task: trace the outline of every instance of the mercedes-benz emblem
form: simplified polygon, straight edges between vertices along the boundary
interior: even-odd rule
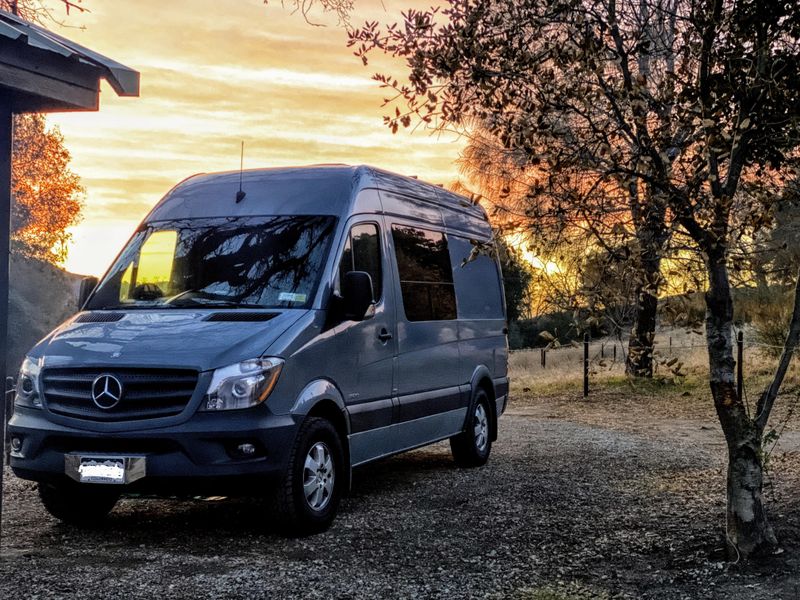
[[[122,398],[123,392],[123,386],[119,379],[113,375],[104,373],[100,375],[93,381],[92,388],[92,398],[95,404],[100,408],[106,410],[113,408],[119,403]]]

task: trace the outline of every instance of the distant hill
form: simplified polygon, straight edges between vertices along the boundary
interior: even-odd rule
[[[10,272],[9,319],[9,340],[7,356],[7,374],[16,376],[17,370],[28,350],[55,327],[77,311],[77,297],[82,275],[72,274],[43,261],[12,256]]]

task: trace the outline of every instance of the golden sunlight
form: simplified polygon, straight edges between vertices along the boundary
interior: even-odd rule
[[[534,268],[545,271],[548,275],[562,272],[559,266],[555,261],[543,259],[530,250],[529,243],[525,235],[521,233],[515,233],[504,236],[506,243],[514,248],[519,252],[521,257]]]
[[[240,141],[245,141],[244,168],[329,163],[370,164],[437,183],[449,183],[458,176],[454,163],[464,143],[456,137],[422,131],[393,134],[382,124],[384,93],[371,78],[373,73],[392,70],[392,63],[376,61],[365,68],[346,46],[346,32],[329,19],[326,27],[314,27],[276,3],[265,6],[261,0],[249,0],[223,4],[210,0],[142,0],[138,2],[85,2],[90,12],[66,17],[67,27],[51,26],[59,33],[142,72],[141,98],[118,98],[114,93],[104,93],[99,113],[51,114],[49,123],[60,127],[73,158],[73,166],[87,190],[83,221],[75,227],[65,268],[78,273],[101,274],[151,207],[177,182],[195,173],[239,168]],[[359,2],[352,22],[357,23],[378,16],[386,21],[401,16],[385,9],[379,0]],[[54,11],[64,10],[53,2]]]

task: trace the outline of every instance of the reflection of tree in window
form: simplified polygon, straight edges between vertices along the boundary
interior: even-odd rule
[[[336,218],[317,216],[284,216],[277,217],[210,219],[191,219],[158,223],[135,236],[101,285],[92,303],[93,307],[107,306],[117,299],[127,297],[119,294],[128,287],[150,239],[167,232],[177,237],[174,247],[174,255],[158,258],[159,272],[169,274],[169,285],[159,285],[162,293],[132,299],[163,303],[171,297],[180,296],[172,305],[194,304],[199,305],[218,302],[266,306],[307,306],[317,286],[322,264],[327,254]]]
[[[446,238],[443,233],[402,226],[394,226],[392,230],[404,307],[407,319],[411,321],[444,320],[456,318],[456,304],[453,283],[453,276]]]
[[[238,224],[227,227],[195,230],[182,230],[175,258],[175,270],[182,289],[201,289],[210,293],[235,298],[237,302],[278,306],[280,293],[290,293],[310,296],[312,282],[327,246],[332,228],[332,220],[321,217],[279,217],[262,224],[244,227]]]
[[[339,271],[340,279],[349,271],[362,271],[368,273],[372,280],[374,297],[376,302],[382,297],[382,272],[379,230],[375,224],[368,223],[356,225],[352,228],[345,244]]]

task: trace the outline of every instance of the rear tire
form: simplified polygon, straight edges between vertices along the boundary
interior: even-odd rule
[[[39,483],[38,490],[40,499],[45,509],[54,517],[66,523],[81,527],[89,527],[97,525],[102,522],[114,507],[120,496],[120,491],[112,487],[93,484],[54,483]]]
[[[274,493],[273,510],[278,529],[284,535],[291,537],[304,536],[325,531],[334,520],[346,479],[342,442],[336,430],[330,422],[323,418],[309,417],[301,426],[291,453],[288,467]]]
[[[483,466],[488,460],[492,447],[490,413],[491,407],[487,393],[483,389],[479,389],[477,393],[465,431],[451,438],[450,442],[452,454],[455,461],[459,466],[468,468]]]

